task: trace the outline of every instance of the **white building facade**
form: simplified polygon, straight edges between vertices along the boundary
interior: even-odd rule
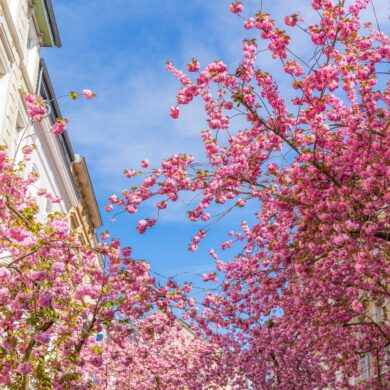
[[[86,244],[93,245],[96,241],[95,229],[101,226],[102,222],[87,168],[84,158],[74,154],[67,133],[57,136],[50,133],[49,128],[61,114],[44,60],[40,56],[41,47],[60,47],[61,43],[53,10],[51,0],[0,0],[0,145],[6,145],[11,158],[18,159],[23,145],[32,144],[36,146],[29,169],[37,174],[38,180],[31,189],[32,195],[40,189],[44,189],[55,197],[61,198],[60,203],[53,203],[48,199],[40,198],[39,203],[42,219],[50,212],[60,211],[69,215],[71,228],[78,231]],[[47,101],[48,113],[41,123],[32,125],[28,119],[23,97],[26,92],[41,96]]]

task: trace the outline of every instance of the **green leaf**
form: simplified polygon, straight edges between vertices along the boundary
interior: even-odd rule
[[[75,101],[80,95],[80,94],[74,91],[70,91],[69,95],[71,99]]]

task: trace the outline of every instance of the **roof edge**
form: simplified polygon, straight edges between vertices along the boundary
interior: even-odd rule
[[[33,4],[35,5],[37,23],[41,33],[43,34],[43,45],[47,47],[53,47],[51,46],[61,47],[61,42],[54,12],[51,0],[33,0]]]
[[[62,118],[61,110],[60,109],[54,90],[49,74],[46,64],[45,60],[41,57],[40,64],[41,76],[48,90],[53,107],[55,112],[54,113],[57,118]],[[71,161],[75,161],[75,155],[67,131],[66,131],[59,136],[63,139],[68,154]],[[42,82],[39,77],[38,83]],[[38,94],[39,92],[39,84],[38,86]]]
[[[51,0],[43,0],[45,4],[47,11],[48,16],[51,29],[53,34],[54,42],[56,47],[61,47],[62,45],[57,24]]]

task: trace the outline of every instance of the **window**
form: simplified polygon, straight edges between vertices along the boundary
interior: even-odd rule
[[[47,198],[46,203],[46,210],[45,210],[47,214],[50,214],[52,211],[52,203],[49,198],[48,200]]]
[[[32,173],[33,175],[36,179],[33,186],[35,189],[33,192],[33,196],[36,196],[36,193],[40,188],[41,183],[39,171],[36,164],[33,164],[32,169]]]
[[[76,230],[78,226],[75,216],[71,214],[70,219],[70,226],[72,231]]]
[[[374,321],[377,323],[379,323],[383,322],[385,316],[384,315],[384,308],[381,306],[375,306]]]
[[[369,353],[365,353],[360,359],[361,377],[362,380],[368,380],[371,376],[371,357]]]
[[[390,369],[390,345],[387,345],[385,348],[384,358],[383,367],[382,371],[384,372],[388,372]]]
[[[38,43],[38,37],[34,26],[31,22],[28,32],[26,47],[26,64],[28,73],[30,77],[32,83],[35,84],[38,73],[39,58]]]
[[[2,121],[5,119],[5,115],[4,115],[6,108],[9,92],[8,90],[9,86],[9,76],[7,72],[6,61],[7,60],[1,58],[1,51],[0,54],[0,135],[2,135],[3,129],[3,125]]]
[[[13,153],[15,153],[20,152],[21,148],[21,144],[23,140],[22,137],[25,136],[25,125],[20,113],[18,113],[15,128],[15,134],[13,138],[14,145],[13,146]]]
[[[377,302],[376,303],[374,309],[374,316],[373,320],[377,323],[379,324],[385,321],[387,321],[387,314],[385,301],[382,299]]]
[[[0,79],[5,76],[5,75],[7,72],[6,67],[2,59],[0,57]]]

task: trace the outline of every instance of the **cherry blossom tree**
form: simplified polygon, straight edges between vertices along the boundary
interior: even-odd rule
[[[223,376],[219,363],[222,355],[217,345],[207,340],[201,332],[184,331],[186,325],[178,320],[177,313],[188,304],[186,295],[192,290],[188,283],[180,287],[172,280],[160,285],[151,274],[147,262],[131,259],[131,248],[122,248],[118,240],[109,238],[108,231],[102,234],[102,241],[93,249],[82,243],[76,232],[71,232],[66,216],[58,212],[49,213],[44,220],[39,212],[37,198],[30,195],[30,190],[37,178],[28,169],[34,147],[27,143],[21,150],[22,157],[19,162],[8,157],[6,148],[0,148],[0,375],[0,387],[6,389],[124,389],[198,388],[202,386],[214,389],[217,383],[226,383],[228,375]],[[26,94],[25,101],[29,116],[38,123],[46,114],[46,104],[41,98]],[[50,130],[56,136],[65,130],[66,121],[59,118]],[[45,191],[38,191],[38,197],[47,197],[53,202],[59,201]],[[93,93],[87,89],[83,94],[86,99],[93,98]],[[104,258],[104,267],[99,262],[99,257]],[[72,93],[74,99],[82,94]]]
[[[135,213],[142,203],[156,198],[156,215],[137,221],[140,234],[156,224],[160,213],[187,192],[200,194],[199,201],[188,213],[189,220],[206,224],[193,237],[188,248],[195,252],[211,225],[234,208],[244,216],[221,246],[221,250],[237,247],[237,254],[226,260],[220,251],[210,250],[217,269],[203,278],[218,284],[218,290],[205,294],[200,311],[188,296],[192,287],[169,280],[164,286],[157,283],[145,262],[132,260],[130,250],[105,234],[97,248],[86,248],[69,229],[65,216],[58,213],[49,214],[45,222],[39,221],[36,201],[27,194],[35,179],[24,170],[33,148],[27,145],[21,150],[26,157],[17,165],[7,158],[5,149],[0,151],[0,247],[2,257],[0,299],[0,384],[7,389],[137,388],[144,389],[217,388],[228,384],[235,389],[387,388],[389,384],[390,319],[376,315],[373,307],[388,307],[390,263],[389,228],[389,120],[390,86],[383,71],[390,58],[389,40],[376,25],[361,22],[361,14],[370,4],[370,0],[312,0],[313,20],[304,21],[299,13],[285,16],[283,27],[262,7],[253,17],[246,17],[243,2],[232,2],[229,10],[240,17],[249,37],[243,41],[243,59],[231,70],[221,59],[202,67],[196,58],[188,64],[186,74],[169,61],[166,67],[180,82],[176,105],[169,110],[173,119],[180,118],[181,107],[196,98],[203,100],[209,128],[201,133],[206,159],[202,164],[187,154],[172,155],[154,169],[146,159],[141,162],[145,175],[141,184],[110,198],[106,209]],[[26,104],[31,120],[40,122],[45,114],[45,103],[38,97],[26,95]],[[313,51],[307,60],[295,54],[293,36]],[[177,319],[173,308],[185,310],[185,319],[194,320],[186,334]],[[360,359],[368,356],[372,363],[370,378],[361,378]],[[50,131],[57,136],[66,129],[67,122],[59,118]],[[71,92],[71,98],[94,98],[93,91],[85,90],[81,93]],[[268,70],[260,58],[266,52],[275,60]],[[275,80],[282,71],[292,82],[279,85]],[[103,269],[97,264],[98,253],[107,259]],[[140,173],[131,169],[124,171],[129,180]],[[105,342],[98,341],[97,334],[103,334]]]
[[[185,324],[179,321],[174,327],[166,325],[166,321],[162,319],[160,312],[149,316],[137,324],[137,334],[144,341],[140,343],[130,338],[124,339],[122,343],[106,344],[102,347],[104,363],[101,370],[97,371],[95,375],[97,387],[103,388],[108,384],[111,388],[122,389],[126,388],[143,390],[156,389],[198,389],[202,388],[213,389],[225,388],[229,383],[229,378],[238,373],[236,368],[225,365],[226,358],[219,347],[214,343],[204,338],[199,338],[197,334],[192,332]],[[121,359],[127,363],[126,365],[116,363]]]
[[[376,24],[362,23],[361,14],[370,4],[370,0],[312,0],[313,20],[304,20],[298,13],[285,16],[284,25],[278,25],[266,9],[267,4],[252,17],[246,17],[243,2],[237,1],[230,5],[230,11],[239,16],[248,35],[242,44],[243,58],[232,70],[220,59],[202,67],[197,59],[192,60],[184,73],[169,61],[166,67],[180,83],[176,105],[170,109],[172,119],[180,118],[180,107],[197,98],[203,100],[209,128],[201,133],[206,159],[203,163],[186,154],[178,154],[165,159],[160,167],[148,168],[149,162],[143,161],[145,176],[142,184],[110,199],[112,207],[134,214],[143,202],[156,198],[157,215],[138,221],[138,232],[143,233],[155,224],[161,212],[187,192],[200,193],[200,201],[187,213],[190,221],[206,223],[192,239],[189,249],[195,252],[213,222],[233,209],[240,209],[243,216],[240,225],[222,245],[222,250],[237,245],[238,254],[223,262],[221,253],[211,252],[216,261],[216,272],[205,275],[205,280],[216,281],[221,276],[220,292],[206,294],[199,312],[191,308],[187,313],[221,349],[230,352],[228,364],[238,367],[243,376],[255,389],[387,388],[390,380],[389,360],[390,332],[389,318],[378,320],[370,309],[373,303],[388,306],[390,265],[389,260],[389,106],[390,90],[383,71],[390,57],[389,40]],[[360,359],[368,355],[372,363],[372,377],[363,383],[359,383]],[[312,52],[307,60],[295,55],[291,33]],[[261,60],[263,51],[269,53],[274,60],[268,69]],[[231,385],[242,389],[243,377],[231,377]],[[291,81],[279,86],[275,80],[283,72]],[[253,222],[247,222],[246,205],[255,210]],[[130,178],[136,174],[136,170],[126,170],[125,175]]]

